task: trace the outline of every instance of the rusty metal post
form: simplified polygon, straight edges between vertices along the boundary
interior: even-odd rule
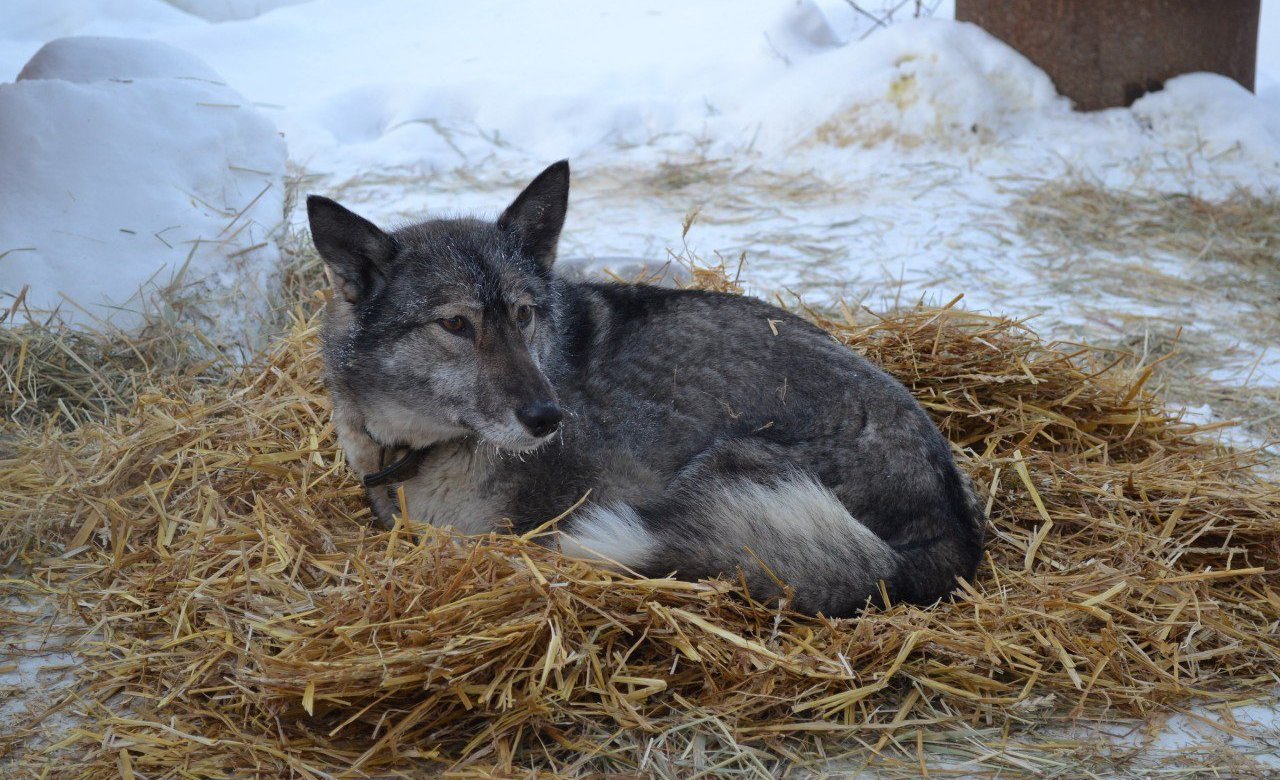
[[[956,19],[974,22],[1027,57],[1050,76],[1060,93],[1072,99],[1082,111],[1129,105],[1144,93],[1160,89],[1165,80],[1185,72],[1208,71],[1226,75],[1252,91],[1254,84],[1260,0],[1021,0],[956,0]]]

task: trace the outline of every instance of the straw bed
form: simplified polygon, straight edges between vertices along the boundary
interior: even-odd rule
[[[86,668],[62,710],[80,717],[57,744],[27,754],[22,765],[41,777],[274,777],[415,776],[448,768],[461,772],[584,771],[765,773],[835,737],[917,768],[915,755],[946,744],[987,769],[1052,769],[1051,748],[1007,750],[1025,725],[1146,715],[1190,700],[1240,703],[1276,686],[1280,615],[1280,490],[1255,476],[1248,457],[1207,446],[1142,389],[1150,371],[1106,370],[1086,350],[1051,347],[1014,322],[947,309],[916,309],[868,321],[849,313],[820,323],[905,381],[962,453],[962,462],[990,495],[988,561],[956,600],[927,609],[894,605],[847,622],[810,618],[743,601],[731,582],[693,584],[614,575],[516,537],[460,539],[432,529],[371,530],[359,488],[335,447],[316,352],[317,316],[309,305],[288,337],[226,389],[179,378],[159,382],[124,414],[68,432],[32,430],[0,468],[0,505],[17,527],[51,528],[36,547],[7,531],[8,551],[41,549],[33,578],[62,593],[61,612],[79,618]],[[728,286],[723,277],[698,275],[703,286]]]

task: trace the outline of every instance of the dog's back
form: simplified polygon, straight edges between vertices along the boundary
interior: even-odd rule
[[[954,588],[956,576],[971,577],[981,552],[982,520],[966,478],[957,470],[945,441],[917,403],[899,383],[809,323],[757,300],[708,292],[669,290],[637,285],[572,284],[563,293],[572,313],[560,338],[564,350],[549,370],[570,417],[561,442],[508,466],[510,477],[522,482],[522,500],[512,507],[522,528],[537,525],[592,489],[593,506],[564,525],[570,545],[654,575],[704,577],[742,569],[754,594],[772,596],[778,579],[796,590],[796,607],[846,615],[877,595],[882,578],[891,599],[928,603]]]
[[[353,466],[369,479],[375,509],[388,521],[395,487],[404,487],[412,517],[475,531],[534,528],[589,494],[590,502],[560,524],[558,538],[567,552],[608,560],[648,574],[699,578],[740,572],[755,598],[775,597],[785,582],[800,610],[847,616],[884,591],[891,600],[927,603],[953,590],[957,577],[971,577],[981,554],[983,520],[979,504],[936,427],[901,384],[802,319],[752,298],[633,285],[594,284],[557,278],[551,269],[567,194],[567,166],[552,166],[496,222],[437,222],[389,235],[324,200],[309,202],[317,244],[342,281],[326,336],[326,360],[340,436]]]

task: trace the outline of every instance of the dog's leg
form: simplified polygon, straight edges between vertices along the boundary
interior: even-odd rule
[[[336,408],[333,417],[339,443],[344,452],[348,465],[355,474],[360,477],[376,472],[384,465],[382,449],[364,432],[362,422],[351,419]],[[390,491],[385,487],[365,489],[371,507],[373,525],[387,530],[393,527],[393,515],[398,509]]]
[[[609,560],[654,577],[675,573],[682,579],[698,579],[717,575],[742,576],[755,599],[771,599],[784,594],[780,582],[793,592],[793,608],[835,616],[853,614],[878,595],[880,581],[892,577],[901,563],[898,554],[850,513],[833,493],[789,459],[784,446],[748,437],[722,441],[700,454],[683,469],[660,500],[639,507],[626,504],[590,505],[569,521],[561,540],[566,553]]]

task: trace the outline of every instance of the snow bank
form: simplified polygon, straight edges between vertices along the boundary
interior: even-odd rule
[[[858,152],[878,147],[928,151],[945,159],[955,150],[987,147],[994,154],[1011,141],[1054,149],[1054,155],[1088,170],[1115,168],[1116,157],[1142,155],[1164,143],[1185,152],[1183,139],[1150,130],[1147,115],[1123,110],[1111,116],[1073,114],[1043,72],[1009,47],[974,26],[943,20],[907,21],[882,29],[840,0],[678,3],[656,1],[603,5],[588,0],[541,0],[517,4],[480,0],[464,4],[422,5],[392,0],[317,0],[230,25],[181,25],[160,37],[199,54],[254,98],[270,105],[296,159],[311,171],[339,181],[376,171],[427,172],[476,167],[478,160],[508,170],[568,156],[587,171],[596,159],[641,166],[688,153],[735,156],[745,149],[829,169],[831,149],[842,149],[854,169],[865,165]],[[1201,114],[1208,93],[1230,93],[1224,85],[1209,86],[1200,97],[1176,88],[1163,98],[1166,112],[1184,111],[1211,135],[1239,121],[1229,111]],[[820,163],[798,159],[816,148]]]
[[[1163,90],[1143,96],[1130,108],[1134,116],[1147,124],[1163,143],[1179,148],[1194,149],[1206,157],[1214,158],[1237,149],[1273,173],[1280,173],[1280,106],[1262,100],[1229,78],[1209,73],[1194,73],[1173,78],[1166,82]]]
[[[754,141],[780,150],[817,133],[830,144],[867,146],[893,139],[910,146],[939,140],[947,145],[993,139],[1023,112],[1068,110],[1047,77],[1020,55],[976,27],[940,21],[899,24],[868,36],[867,20],[839,2],[671,3],[600,4],[587,0],[511,4],[488,1],[424,7],[388,0],[361,3],[315,0],[238,25],[234,37],[215,26],[177,28],[165,39],[205,56],[236,84],[253,84],[255,98],[276,106],[293,154],[313,170],[347,177],[375,167],[452,167],[506,148],[544,160],[652,146],[667,152],[710,142],[731,151]]]
[[[34,309],[58,309],[64,318],[77,324],[101,320],[126,329],[138,325],[141,311],[167,289],[179,298],[197,301],[189,314],[214,317],[214,335],[237,340],[265,305],[267,284],[279,255],[272,238],[283,217],[285,146],[271,122],[198,59],[162,43],[116,38],[68,38],[50,42],[33,57],[14,84],[0,84],[0,180],[8,183],[0,192],[0,293],[11,298],[29,286],[26,301]]]
[[[1139,111],[1087,122],[1074,119],[1044,73],[1008,47],[974,27],[943,20],[907,21],[884,28],[842,0],[728,0],[688,3],[654,0],[602,5],[594,0],[472,0],[467,3],[427,4],[393,0],[106,0],[90,14],[75,0],[10,0],[0,12],[0,64],[8,41],[81,30],[135,29],[197,54],[268,112],[287,136],[292,157],[310,171],[342,180],[375,171],[426,172],[475,167],[479,159],[512,170],[569,155],[587,170],[593,159],[627,157],[628,164],[643,165],[689,152],[733,155],[746,148],[776,155],[817,148],[824,168],[831,164],[822,150],[845,149],[858,168],[857,151],[887,145],[899,150],[931,149],[945,157],[954,150],[1032,140],[1085,167],[1098,143],[1117,140],[1106,126],[1161,125],[1159,114],[1185,113],[1212,136],[1234,121],[1230,111],[1201,115],[1208,93],[1230,91],[1210,85],[1200,97],[1174,88],[1151,117]],[[1182,148],[1182,139],[1169,135],[1155,139]]]
[[[0,82],[12,78],[40,47],[54,39],[72,36],[117,36],[145,38],[197,22],[195,18],[159,0],[23,0],[4,0],[0,5]]]
[[[310,0],[166,0],[170,4],[187,12],[211,22],[220,22],[251,19],[278,8],[305,3]]]
[[[83,84],[112,81],[125,82],[137,79],[183,79],[203,81],[219,86],[221,80],[217,73],[201,61],[187,53],[171,46],[146,41],[120,38],[83,36],[54,40],[41,47],[18,74],[17,81],[51,79]]]
[[[765,117],[762,126],[779,147],[802,140],[839,147],[871,147],[890,141],[901,147],[969,145],[997,140],[1022,127],[1029,116],[1066,115],[1071,107],[1056,91],[1047,75],[1020,54],[974,25],[935,20],[918,20],[897,25],[872,34],[864,40],[811,57],[781,74],[758,99],[745,104],[739,123],[752,116]]]
[[[591,0],[515,3],[493,0],[432,4],[384,0],[317,0],[303,5],[281,8],[246,23],[177,27],[163,39],[197,53],[256,100],[282,107],[277,117],[295,157],[316,171],[344,173],[367,167],[421,163],[436,169],[490,153],[497,142],[549,160],[614,146],[644,144],[665,133],[700,134],[706,122],[756,83],[785,68],[766,37],[790,2],[714,3],[641,2],[604,4]]]

